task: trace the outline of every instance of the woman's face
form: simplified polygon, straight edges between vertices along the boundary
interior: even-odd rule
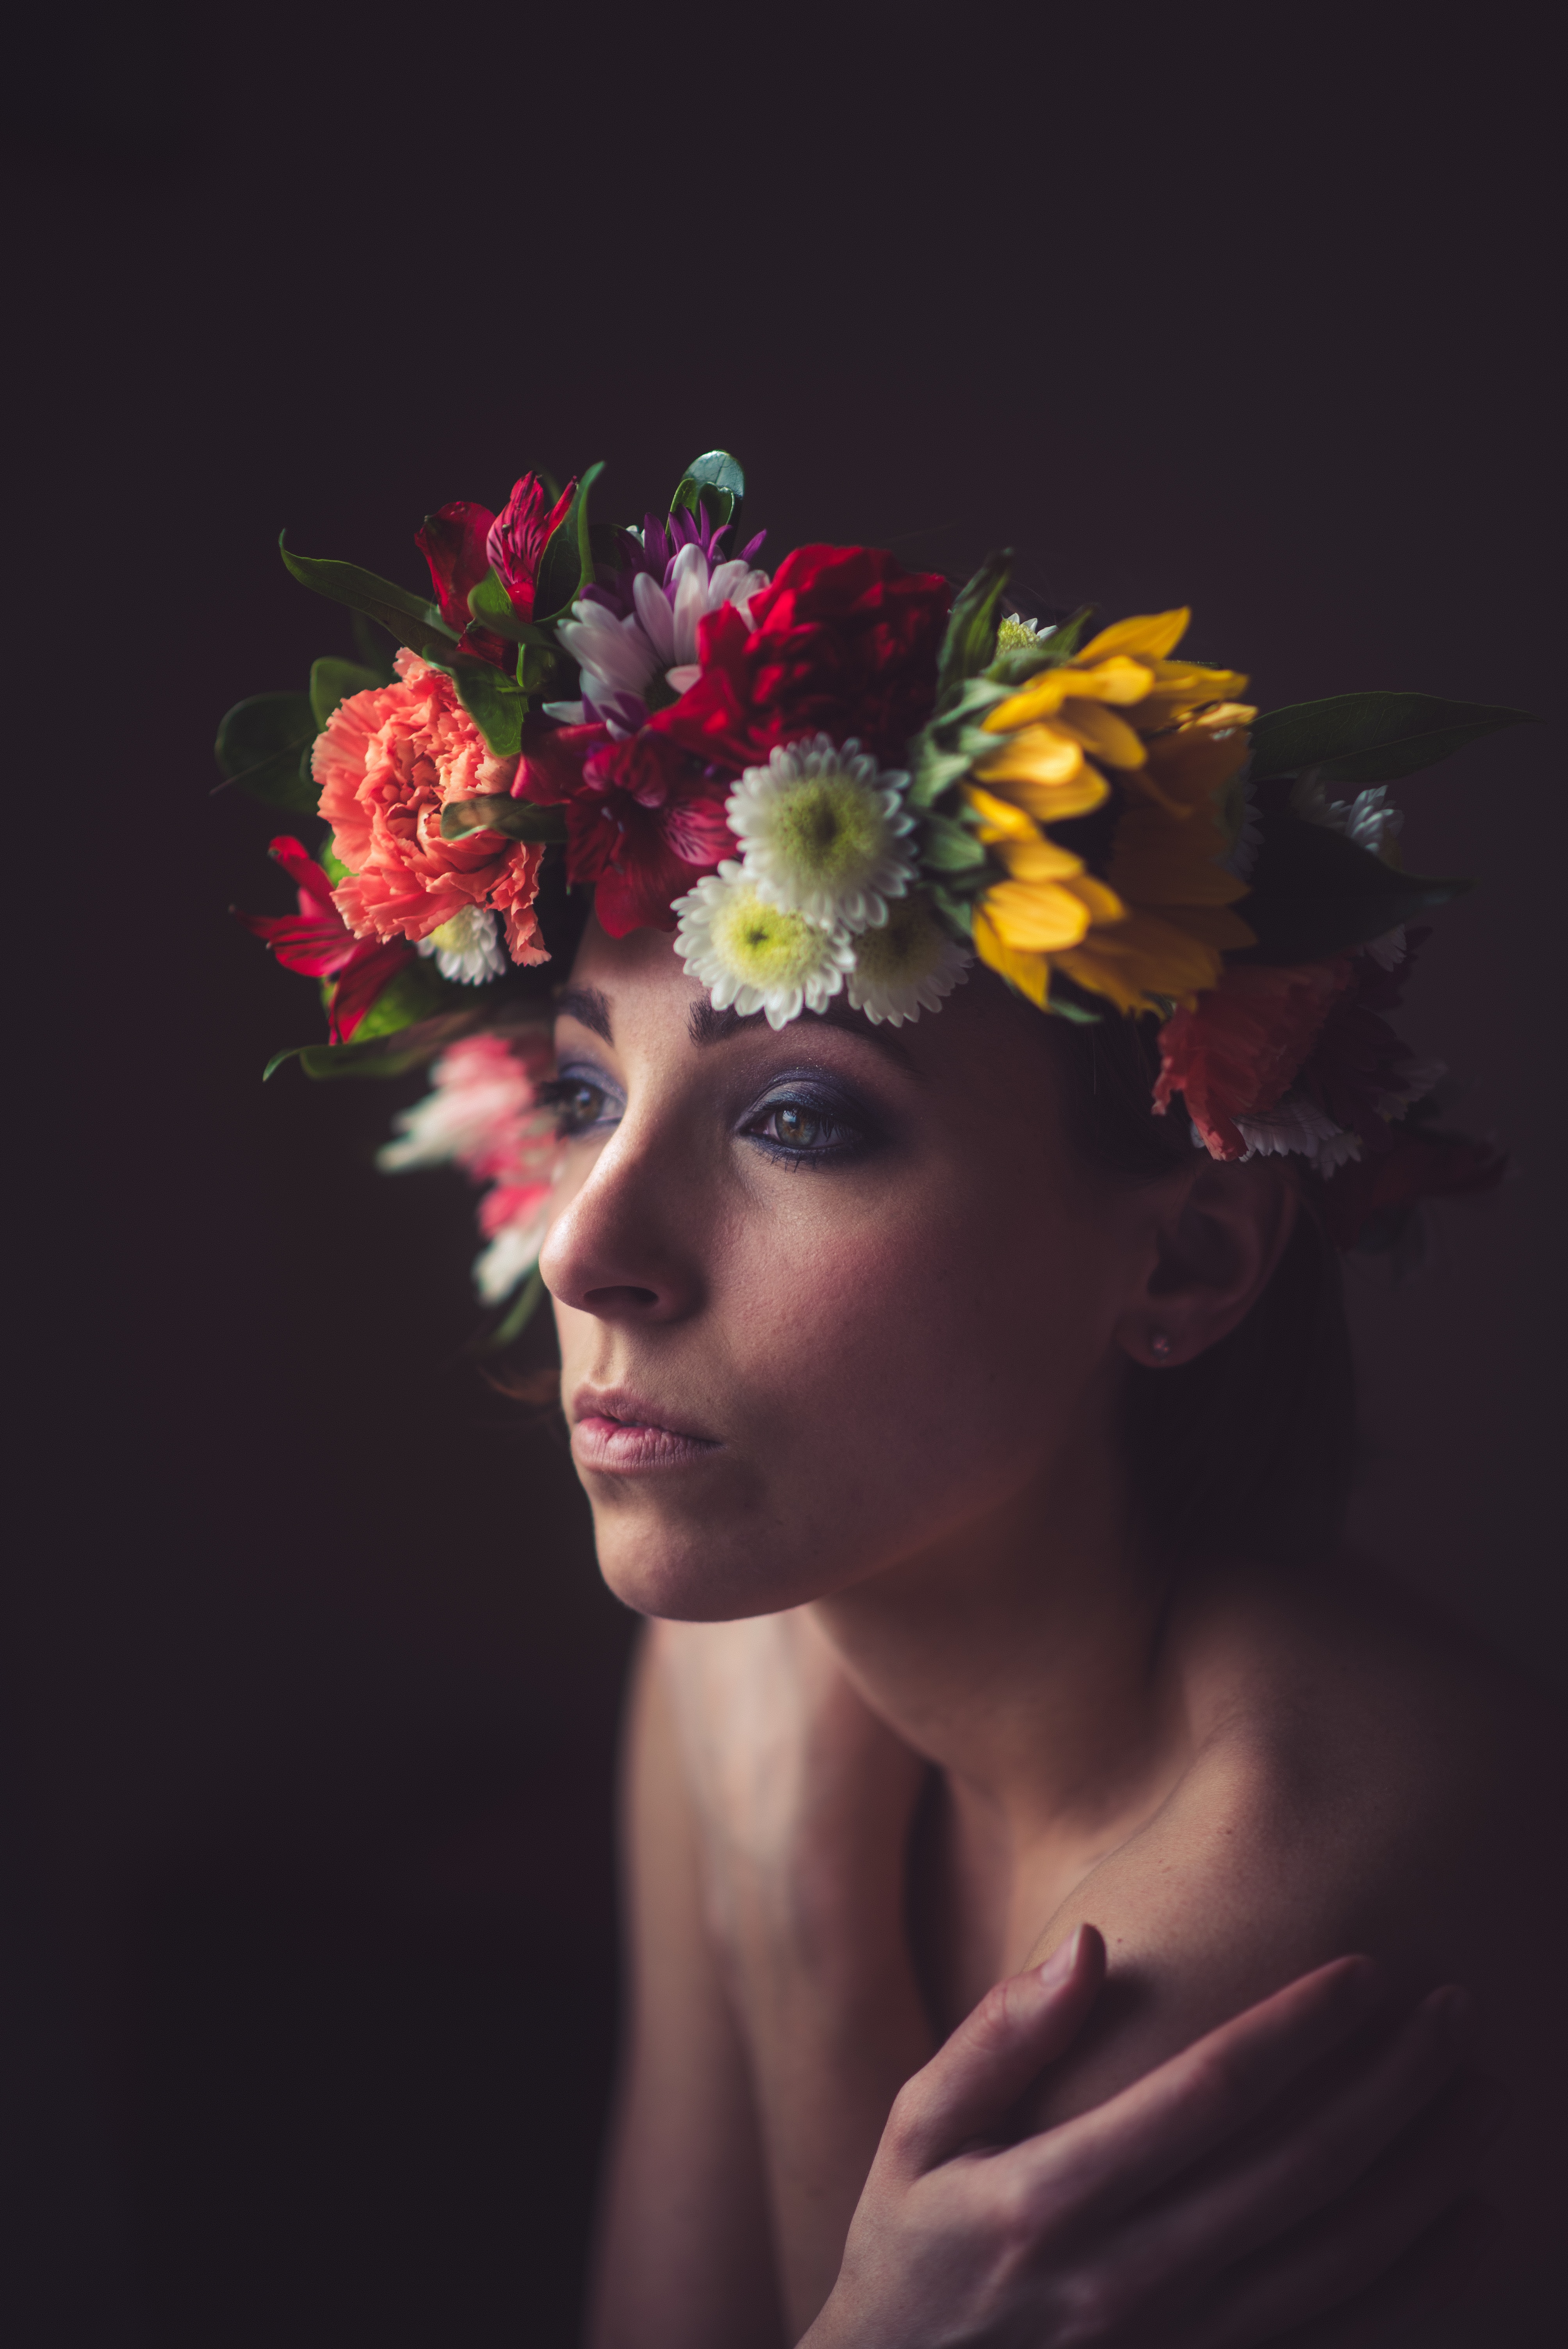
[[[640,1612],[700,1620],[757,1615],[823,1597],[924,1553],[957,1553],[1104,1455],[1129,1310],[1150,1268],[1146,1193],[1095,1175],[1070,1150],[1059,1116],[1057,1072],[1036,1011],[976,977],[913,1026],[875,1028],[841,1006],[774,1031],[760,1019],[716,1013],[660,932],[614,941],[592,925],[558,1012],[557,1053],[570,1147],[542,1270],[554,1300],[573,1454],[593,1508],[601,1565],[615,1593]]]

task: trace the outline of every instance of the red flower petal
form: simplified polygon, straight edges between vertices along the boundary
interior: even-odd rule
[[[1212,1157],[1233,1161],[1244,1155],[1246,1145],[1233,1119],[1263,1114],[1276,1105],[1295,1080],[1335,1001],[1348,983],[1353,969],[1349,957],[1295,967],[1233,964],[1216,987],[1201,994],[1194,1009],[1177,1011],[1160,1030],[1161,1070],[1154,1089],[1154,1108],[1162,1112],[1178,1091]]]
[[[569,512],[577,484],[574,477],[551,510],[545,512],[545,492],[536,477],[529,473],[517,481],[505,508],[490,526],[485,548],[487,564],[494,566],[520,618],[532,619],[538,568],[545,548]]]
[[[471,618],[467,599],[472,588],[487,574],[490,563],[486,543],[494,518],[490,510],[468,501],[454,501],[441,507],[437,514],[428,517],[414,541],[427,558],[441,614],[448,625],[461,633],[468,631]]]

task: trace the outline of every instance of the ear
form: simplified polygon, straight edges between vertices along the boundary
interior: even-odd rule
[[[1293,1232],[1301,1200],[1294,1183],[1277,1159],[1265,1158],[1243,1164],[1200,1163],[1156,1207],[1146,1261],[1150,1268],[1139,1292],[1130,1299],[1117,1325],[1118,1342],[1134,1361],[1155,1369],[1190,1361],[1237,1328],[1266,1286]]]

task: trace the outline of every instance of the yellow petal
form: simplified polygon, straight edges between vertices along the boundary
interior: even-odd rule
[[[983,909],[1005,945],[1027,953],[1047,953],[1072,946],[1083,937],[1090,926],[1089,910],[1078,896],[1056,883],[1011,880],[995,885],[985,895]]]
[[[1041,823],[1062,822],[1090,812],[1109,797],[1109,784],[1092,763],[1084,760],[1072,780],[1063,784],[1049,784],[1021,779],[997,782],[988,761],[975,772],[985,774],[986,781],[995,785],[995,795],[1027,812],[1030,817]],[[990,798],[995,795],[988,792],[981,796]]]
[[[1246,688],[1246,675],[1227,669],[1202,668],[1190,664],[1161,663],[1150,694],[1139,709],[1139,726],[1147,733],[1207,705],[1233,701]]]
[[[1070,781],[1083,765],[1080,740],[1054,725],[1036,722],[1015,732],[994,752],[987,752],[975,771],[987,781],[1026,780],[1044,784],[1063,784]]]
[[[1044,670],[1017,692],[995,707],[981,722],[987,732],[1007,732],[1055,714],[1069,689],[1069,672],[1063,667]]]
[[[1100,761],[1119,770],[1141,767],[1146,756],[1144,745],[1130,725],[1109,709],[1074,697],[1066,701],[1057,724],[1072,734]]]
[[[1103,630],[1077,654],[1075,662],[1083,667],[1117,654],[1140,659],[1161,660],[1171,652],[1185,632],[1191,618],[1190,609],[1185,607],[1158,615],[1130,618]]]
[[[1021,952],[1006,944],[982,906],[974,914],[973,940],[979,957],[999,973],[1041,1009],[1047,1009],[1051,966],[1046,956]]]
[[[1198,814],[1178,822],[1154,806],[1130,807],[1118,826],[1109,875],[1119,893],[1138,905],[1229,905],[1247,894],[1247,884],[1222,863],[1227,842],[1212,818]]]
[[[1129,909],[1115,891],[1090,874],[1085,873],[1063,885],[1079,897],[1088,909],[1092,926],[1118,922],[1127,917]]]
[[[1062,674],[1069,679],[1068,690],[1072,697],[1120,705],[1140,702],[1155,684],[1155,669],[1148,664],[1117,655],[1086,667],[1078,661],[1071,662]]]
[[[1038,829],[1033,818],[1009,798],[1001,798],[976,787],[965,785],[964,798],[981,819],[980,838],[988,844],[1004,840],[1031,840],[1038,837]]]
[[[1059,954],[1062,970],[1080,987],[1106,996],[1126,1013],[1160,1007],[1160,999],[1191,1006],[1201,990],[1217,984],[1222,967],[1220,953],[1158,917],[1135,913],[1119,924],[1091,928],[1081,944]]]
[[[1051,883],[1074,878],[1085,872],[1081,859],[1049,839],[1037,835],[1027,840],[1008,840],[999,844],[998,852],[1013,880],[1030,883]]]

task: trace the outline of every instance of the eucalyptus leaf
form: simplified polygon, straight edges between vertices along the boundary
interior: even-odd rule
[[[270,805],[294,812],[315,812],[319,792],[308,772],[308,754],[318,730],[309,697],[299,693],[272,693],[252,697],[230,709],[221,722],[215,746],[217,763],[227,782]]]
[[[280,534],[280,552],[291,575],[312,590],[360,613],[385,627],[398,644],[421,653],[433,648],[438,657],[449,653],[458,638],[432,604],[356,565],[330,559],[309,558],[293,554]]]
[[[1336,696],[1265,713],[1252,729],[1253,772],[1259,781],[1315,768],[1326,783],[1364,785],[1392,780],[1437,763],[1472,740],[1519,723],[1539,722],[1532,714],[1516,709],[1449,700],[1419,693],[1365,692]]]
[[[310,673],[309,696],[317,732],[321,730],[342,701],[359,692],[374,688],[383,681],[373,670],[345,659],[329,657],[315,661]]]
[[[1252,893],[1236,909],[1256,935],[1257,945],[1233,958],[1278,965],[1320,960],[1350,951],[1460,895],[1470,885],[1467,880],[1441,880],[1404,873],[1329,828],[1283,812],[1261,818],[1261,843],[1252,877]]]
[[[1007,585],[1014,558],[1011,548],[992,553],[955,597],[939,661],[936,706],[940,712],[948,695],[989,667],[995,656],[999,619],[999,603]]]
[[[501,792],[470,799],[449,801],[442,809],[440,833],[443,841],[455,842],[480,832],[493,832],[512,839],[533,843],[562,843],[566,837],[564,812],[559,806],[542,806]]]
[[[716,450],[702,454],[686,467],[680,487],[691,482],[697,490],[717,490],[727,495],[731,507],[744,497],[746,489],[745,475],[739,463],[727,451]]]

